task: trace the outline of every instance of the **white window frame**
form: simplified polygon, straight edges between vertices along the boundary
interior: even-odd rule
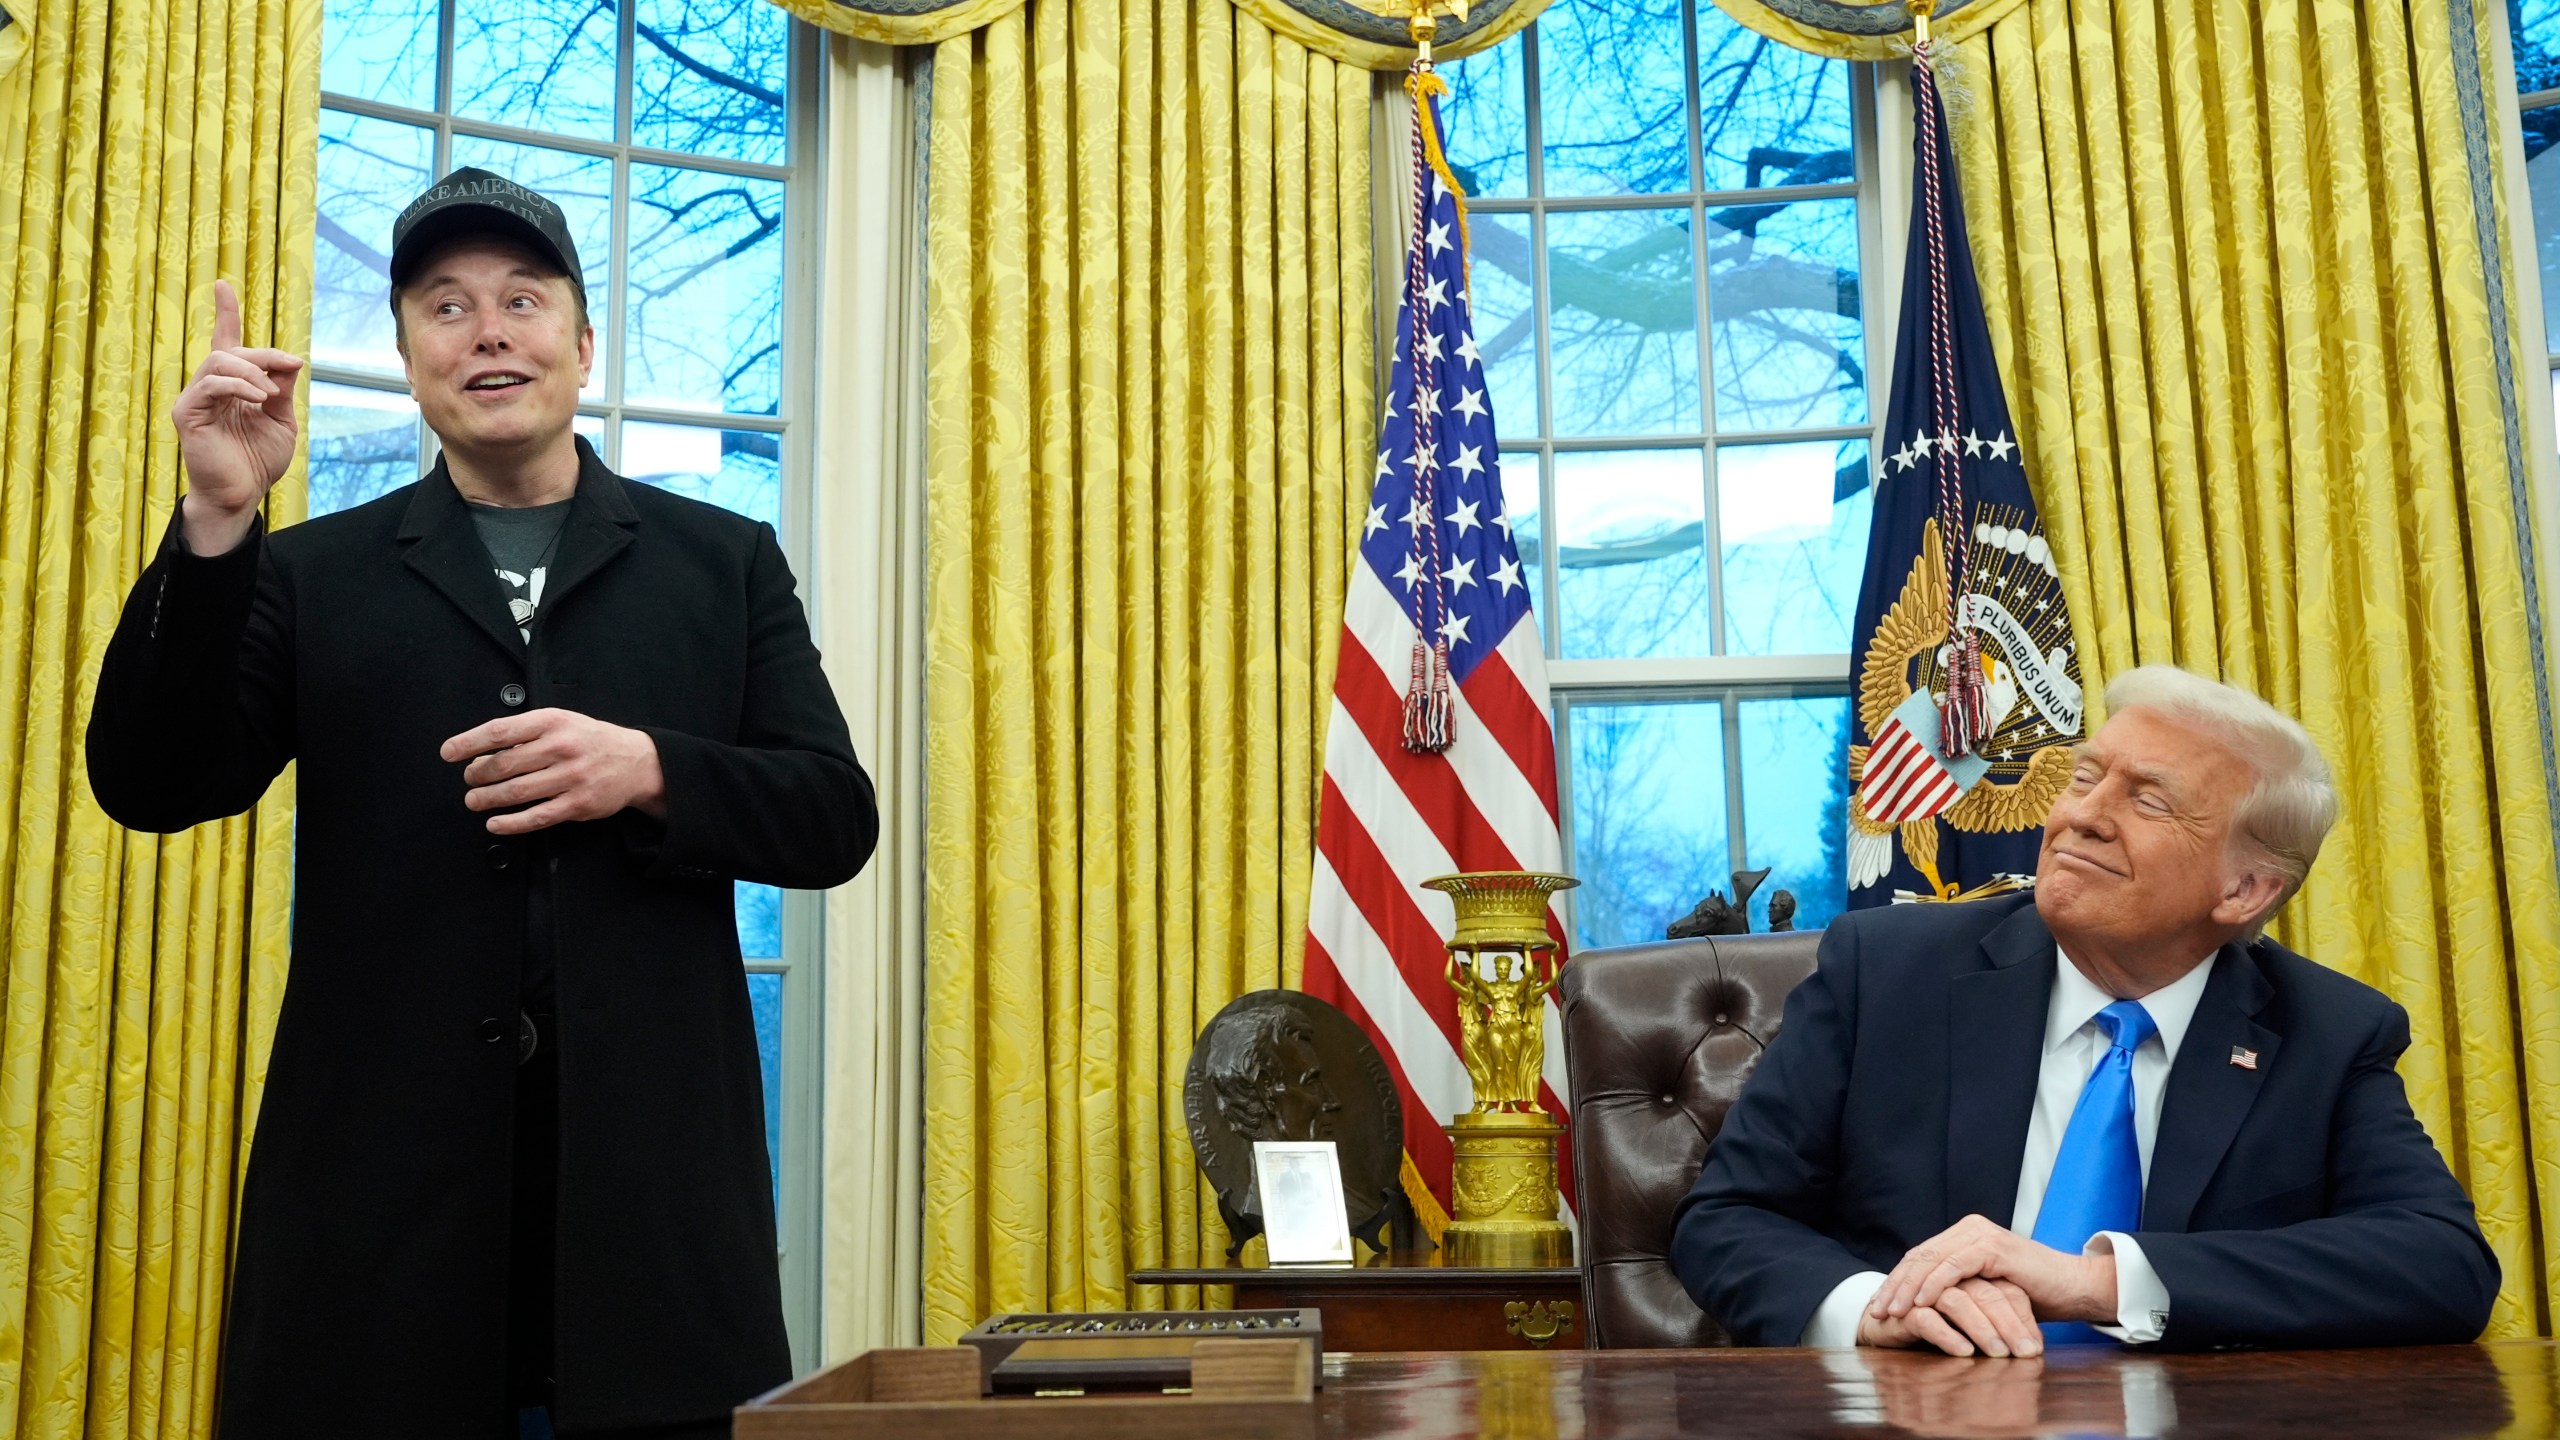
[[[1716,466],[1722,446],[1775,441],[1866,440],[1872,486],[1881,481],[1881,446],[1899,304],[1901,253],[1894,241],[1908,220],[1908,179],[1880,160],[1897,131],[1907,154],[1910,133],[1907,65],[1847,64],[1856,179],[1824,185],[1692,190],[1605,197],[1550,197],[1544,194],[1538,42],[1524,43],[1521,72],[1526,120],[1524,197],[1471,197],[1471,214],[1526,216],[1531,226],[1540,414],[1536,437],[1502,436],[1503,457],[1536,457],[1541,548],[1537,605],[1551,692],[1566,869],[1576,870],[1572,715],[1576,706],[1604,703],[1721,702],[1727,842],[1734,871],[1748,865],[1740,723],[1742,702],[1762,699],[1851,697],[1851,654],[1576,660],[1561,656],[1555,455],[1659,448],[1702,452],[1706,469],[1705,544],[1712,631],[1723,644],[1722,560]],[[1716,425],[1706,212],[1718,206],[1854,197],[1859,216],[1861,322],[1867,374],[1868,420],[1860,424],[1777,430],[1723,430]],[[1548,329],[1547,216],[1618,209],[1659,210],[1682,206],[1690,210],[1698,326],[1700,426],[1680,433],[1559,438],[1553,432],[1553,357]],[[1705,180],[1696,74],[1699,40],[1695,5],[1683,5],[1690,176]],[[1565,893],[1567,933],[1580,934],[1575,896]]]

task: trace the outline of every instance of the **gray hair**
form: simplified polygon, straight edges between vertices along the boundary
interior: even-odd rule
[[[2284,881],[2282,891],[2269,917],[2300,888],[2338,814],[2339,803],[2327,764],[2305,727],[2249,691],[2166,664],[2150,664],[2129,670],[2111,680],[2104,693],[2110,714],[2137,708],[2152,710],[2220,736],[2251,766],[2256,779],[2232,813],[2234,840],[2247,845]],[[2243,937],[2254,942],[2263,928],[2264,916]]]

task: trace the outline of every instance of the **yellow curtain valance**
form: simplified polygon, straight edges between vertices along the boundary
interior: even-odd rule
[[[1406,40],[1410,0],[1232,0],[1269,29],[1329,59],[1370,70],[1402,70],[1415,54]],[[1025,0],[772,0],[789,12],[823,28],[876,42],[905,45],[937,44],[973,31],[1020,8]],[[1480,0],[1463,20],[1440,14],[1434,57],[1454,60],[1495,45],[1529,25],[1550,0]],[[1942,5],[2004,8],[2015,0],[1941,0]],[[1871,7],[1830,5],[1831,9],[1863,9]]]
[[[1907,53],[1914,19],[1906,0],[1715,0],[1720,9],[1736,21],[1770,39],[1823,56],[1872,61]],[[1937,0],[1932,15],[1933,39],[1958,42],[1985,29],[2013,9],[2020,0]]]

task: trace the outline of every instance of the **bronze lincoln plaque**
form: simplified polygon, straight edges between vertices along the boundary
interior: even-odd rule
[[[1185,1109],[1197,1158],[1215,1191],[1230,1237],[1229,1258],[1263,1228],[1262,1207],[1255,1186],[1252,1143],[1257,1140],[1331,1140],[1337,1148],[1351,1233],[1384,1251],[1391,1204],[1400,1188],[1401,1111],[1388,1071],[1369,1040],[1340,1010],[1303,992],[1276,989],[1245,993],[1221,1010],[1202,1031],[1186,1072]]]

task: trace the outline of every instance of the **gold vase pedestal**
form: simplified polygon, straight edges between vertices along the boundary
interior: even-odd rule
[[[1428,879],[1423,886],[1449,895],[1456,916],[1445,977],[1457,997],[1462,1055],[1474,1091],[1472,1107],[1444,1127],[1453,1144],[1452,1217],[1442,1238],[1443,1264],[1475,1268],[1547,1268],[1574,1264],[1572,1233],[1559,1217],[1555,1146],[1564,1129],[1539,1105],[1546,997],[1557,981],[1557,945],[1546,924],[1551,896],[1578,883],[1570,876],[1534,872],[1475,872]]]
[[[1462,1115],[1444,1128],[1453,1142],[1453,1218],[1443,1234],[1443,1263],[1454,1266],[1496,1268],[1564,1267],[1574,1264],[1572,1233],[1559,1217],[1555,1159],[1557,1142],[1564,1129],[1544,1112],[1497,1111]]]

